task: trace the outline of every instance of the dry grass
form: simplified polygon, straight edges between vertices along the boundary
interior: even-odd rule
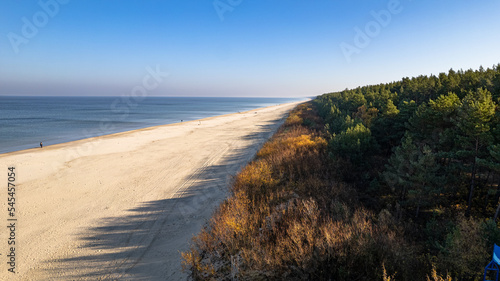
[[[445,278],[437,274],[436,267],[435,269],[434,265],[431,271],[431,277],[427,276],[427,281],[450,281],[454,280],[452,278],[448,273]]]
[[[299,107],[291,113],[285,124],[257,154],[257,159],[244,168],[235,179],[231,189],[232,196],[221,204],[206,227],[194,238],[191,250],[183,254],[184,267],[195,280],[227,280],[231,279],[254,280],[379,280],[383,278],[382,263],[391,264],[390,271],[409,275],[413,273],[398,269],[398,263],[411,263],[411,248],[400,239],[389,212],[377,216],[361,206],[353,189],[332,179],[332,172],[327,160],[326,151],[327,142],[319,129],[322,125],[311,105],[307,104]]]

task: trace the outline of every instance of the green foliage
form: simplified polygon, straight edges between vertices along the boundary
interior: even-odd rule
[[[393,116],[391,117],[398,115],[400,112],[394,104],[392,100],[388,100],[384,111],[383,112],[384,115],[389,116]]]
[[[354,183],[365,205],[378,210],[385,208],[391,210],[404,229],[406,239],[421,246],[420,258],[427,261],[428,279],[451,280],[451,276],[460,280],[475,280],[480,276],[482,269],[490,258],[492,243],[499,243],[499,229],[495,221],[487,218],[497,218],[500,213],[500,82],[500,64],[488,69],[450,71],[434,76],[420,76],[386,84],[367,86],[319,96],[315,101],[323,118],[334,126],[326,127],[331,135],[328,147],[334,168],[342,170],[340,178]],[[336,116],[330,115],[327,109],[333,107],[338,108]]]
[[[385,275],[381,269],[384,263],[388,264],[387,269],[391,272],[398,272],[390,277],[409,281],[422,263],[415,261],[413,255],[414,248],[401,239],[401,230],[395,226],[395,220],[388,210],[377,215],[360,204],[356,192],[349,186],[339,182],[333,178],[326,154],[326,142],[319,132],[296,122],[298,117],[304,120],[316,120],[311,113],[303,114],[294,110],[282,129],[258,152],[256,160],[252,162],[237,175],[231,188],[231,196],[221,205],[205,228],[194,238],[191,250],[182,254],[185,268],[195,280],[228,280],[232,278],[243,280],[379,280]],[[370,132],[363,124],[358,123],[345,131],[359,138]],[[402,266],[404,264],[418,265],[415,269]],[[302,112],[308,108],[301,108]]]
[[[439,196],[443,190],[444,177],[439,175],[441,167],[435,160],[435,156],[428,146],[423,146],[422,149],[413,144],[412,138],[408,136],[404,140],[401,146],[396,148],[395,152],[389,160],[386,170],[383,175],[387,183],[392,190],[400,195],[400,199],[401,203],[408,207],[415,209],[415,216],[417,217],[421,207],[432,207],[439,203]]]
[[[405,135],[410,136],[415,145],[423,152],[424,147],[433,158],[440,175],[445,177],[441,182],[443,197],[448,192],[452,192],[455,201],[466,200],[469,214],[473,209],[473,205],[482,201],[475,198],[487,193],[481,190],[475,194],[475,187],[484,188],[491,185],[488,181],[500,176],[496,166],[497,161],[490,152],[492,146],[500,141],[500,114],[495,98],[500,97],[500,65],[490,69],[450,71],[436,76],[421,76],[413,78],[404,78],[399,82],[362,87],[335,93],[326,94],[317,98],[316,103],[322,116],[330,122],[328,128],[332,136],[329,145],[329,153],[336,157],[337,166],[352,168],[363,164],[376,165],[370,173],[358,171],[357,175],[345,172],[341,174],[360,179],[362,183],[367,184],[380,174]],[[367,134],[357,137],[359,132],[352,132],[359,122],[370,132],[370,141],[363,144],[362,140],[368,140]],[[327,108],[336,108],[335,116],[329,115]],[[484,200],[497,200],[498,196]],[[405,198],[414,191],[399,198]],[[410,204],[401,204],[410,208]],[[430,204],[427,209],[435,204]]]
[[[256,159],[237,176],[231,189],[232,196],[223,203],[210,222],[195,239],[191,250],[183,254],[185,267],[195,279],[215,279],[228,280],[232,277],[246,280],[480,280],[484,266],[491,260],[493,243],[500,244],[500,232],[496,219],[500,212],[500,81],[500,64],[490,69],[449,71],[435,76],[420,76],[391,83],[368,86],[322,95],[291,113],[284,126],[259,152]]]
[[[371,142],[371,131],[362,124],[356,124],[353,128],[352,126],[343,131],[339,134],[333,136],[329,143],[329,148],[332,153],[334,157],[341,157],[349,159],[352,163],[357,164],[361,164],[361,162],[364,158],[364,154],[372,147]]]
[[[429,106],[435,111],[441,114],[443,118],[449,119],[449,115],[453,113],[460,105],[460,100],[456,94],[452,92],[451,92],[446,95],[440,95],[437,99],[436,101],[430,100],[429,102]]]
[[[470,170],[471,175],[467,207],[467,215],[469,215],[472,207],[473,193],[476,186],[475,180],[477,171],[477,159],[486,153],[485,148],[494,141],[490,131],[491,126],[490,122],[495,114],[495,110],[496,106],[489,91],[482,89],[478,89],[475,91],[470,91],[463,99],[459,108],[457,109],[458,113],[455,122],[457,129],[457,145],[456,156],[464,161],[464,170]]]
[[[493,247],[493,243],[499,243],[500,233],[496,224],[490,220],[482,221],[469,218],[459,217],[454,228],[447,236],[445,246],[439,257],[438,267],[445,268],[453,276],[459,280],[479,280],[482,276],[482,270],[477,270],[483,268],[491,259],[491,255]]]
[[[493,102],[491,94],[488,90],[481,89],[476,90],[478,91],[470,92],[464,97],[458,110],[458,118],[456,118],[455,122],[459,130],[463,136],[471,138],[475,140],[477,138],[488,138],[487,134],[490,130],[491,126],[490,122],[495,114],[495,110],[496,104]]]

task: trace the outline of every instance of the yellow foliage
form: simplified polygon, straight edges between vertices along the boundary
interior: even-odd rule
[[[246,186],[252,186],[256,187],[271,186],[277,183],[277,180],[272,178],[272,171],[270,166],[267,162],[263,161],[255,161],[246,166],[238,176],[237,179],[237,183]]]
[[[234,232],[238,233],[242,231],[242,225],[238,218],[234,217],[226,217],[226,221],[225,222],[230,228],[234,230]]]
[[[432,280],[428,275],[427,277],[427,281],[452,281],[452,277],[450,277],[448,273],[446,276],[446,277],[439,276],[438,277],[434,264],[431,273]]]
[[[324,148],[326,147],[327,143],[325,139],[321,137],[303,134],[296,137],[290,137],[272,141],[265,144],[259,152],[257,153],[258,157],[263,158],[267,157],[270,155],[276,155],[280,151],[292,150],[296,151],[300,150],[311,151]]]
[[[395,274],[391,275],[388,275],[384,264],[382,264],[383,270],[383,281],[395,281]]]
[[[299,116],[297,112],[292,112],[288,118],[287,118],[285,122],[285,126],[291,126],[300,125],[303,123],[303,119]]]
[[[327,143],[326,140],[320,137],[316,137],[312,138],[311,135],[300,135],[302,136],[287,139],[284,144],[291,148],[295,149],[299,149],[303,148],[308,149],[312,149],[316,147],[326,146]]]
[[[249,212],[249,208],[250,200],[246,196],[244,192],[238,191],[223,204],[218,212],[213,218],[214,226],[213,231],[216,236],[222,241],[233,238],[236,235],[242,234],[249,229],[247,229],[248,221],[250,217]]]
[[[192,274],[195,279],[209,276],[215,274],[215,271],[212,265],[206,265],[202,264],[200,255],[196,249],[192,248],[189,252],[181,252],[182,258],[182,270],[185,271],[190,270]]]

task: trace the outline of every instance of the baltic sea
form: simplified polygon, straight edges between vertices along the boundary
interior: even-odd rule
[[[155,126],[193,120],[220,115],[245,111],[257,108],[290,102],[304,100],[303,98],[219,98],[197,97],[150,97],[140,100],[135,100],[130,97],[26,97],[0,96],[0,153],[4,153],[37,147],[41,141],[45,146],[60,143],[98,136]]]

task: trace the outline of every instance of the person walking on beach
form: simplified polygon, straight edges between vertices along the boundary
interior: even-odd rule
[[[44,143],[40,142],[40,148],[43,148],[43,144]]]

